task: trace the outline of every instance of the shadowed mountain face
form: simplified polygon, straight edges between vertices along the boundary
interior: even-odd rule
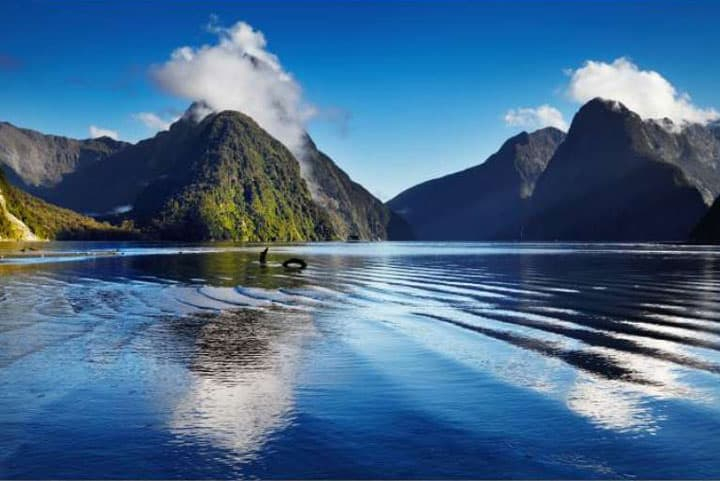
[[[672,125],[664,125],[656,121],[645,121],[618,102],[595,99],[582,107],[575,117],[566,139],[560,146],[537,184],[525,232],[526,238],[540,240],[618,241],[655,240],[686,240],[720,187],[720,178],[717,172],[717,139],[711,130],[700,126],[690,126],[678,133],[671,132]]]
[[[703,243],[720,244],[720,198],[719,198],[695,228],[692,234],[692,240]]]
[[[64,198],[72,192],[63,187],[64,177],[73,172],[83,172],[129,146],[130,144],[103,137],[96,139],[77,140],[64,137],[43,134],[32,130],[18,128],[6,122],[0,122],[0,164],[11,181],[25,190],[53,202],[60,200],[63,205],[68,205]]]
[[[520,240],[524,217],[537,180],[544,170],[557,147],[563,140],[565,135],[562,131],[552,128],[545,128],[529,134],[524,132],[506,141],[498,151],[478,166],[418,185],[403,192],[388,202],[388,206],[409,222],[420,240]]]

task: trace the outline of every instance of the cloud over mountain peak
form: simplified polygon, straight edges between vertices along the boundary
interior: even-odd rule
[[[267,42],[264,35],[245,22],[238,22],[229,28],[212,25],[208,29],[218,37],[215,44],[196,47],[184,46],[176,49],[165,63],[153,67],[152,76],[162,89],[174,95],[193,101],[202,101],[215,111],[228,110],[241,111],[256,120],[262,127],[296,153],[302,152],[306,122],[316,114],[316,109],[304,100],[300,85],[282,66],[277,56],[267,50]]]

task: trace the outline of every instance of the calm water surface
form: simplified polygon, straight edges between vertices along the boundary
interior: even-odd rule
[[[719,478],[720,466],[720,250],[690,246],[637,245],[369,244],[325,244],[272,247],[266,269],[256,262],[260,247],[223,245],[57,244],[42,246],[57,255],[13,257],[19,246],[4,245],[0,262],[0,478],[509,478]],[[306,257],[310,267],[302,272],[286,272],[279,264],[290,255]]]

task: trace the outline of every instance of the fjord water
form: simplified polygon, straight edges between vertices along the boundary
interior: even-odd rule
[[[720,250],[698,246],[624,245],[381,243],[287,245],[271,247],[268,267],[257,264],[258,246],[216,245],[57,244],[41,246],[55,255],[12,257],[18,246],[5,246],[0,276],[0,478],[518,478],[718,478],[720,470]],[[310,267],[302,272],[284,270],[279,263],[290,255],[306,258]]]

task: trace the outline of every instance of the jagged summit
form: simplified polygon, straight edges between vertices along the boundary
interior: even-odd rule
[[[682,240],[688,237],[693,227],[707,208],[708,201],[720,191],[720,177],[713,166],[720,160],[714,153],[708,153],[697,137],[698,131],[691,129],[676,134],[668,131],[654,121],[646,121],[620,103],[601,99],[593,99],[581,108],[574,118],[566,138],[550,161],[547,169],[538,182],[525,232],[529,239],[590,241]],[[703,139],[716,144],[717,140],[701,125]]]

